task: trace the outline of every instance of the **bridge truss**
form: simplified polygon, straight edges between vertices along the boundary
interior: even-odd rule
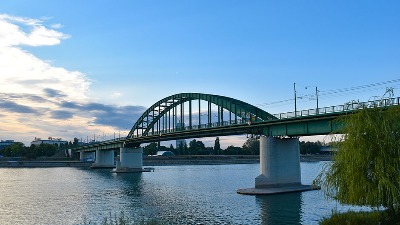
[[[258,122],[273,120],[278,118],[259,108],[239,100],[223,96],[198,93],[180,93],[164,98],[154,104],[142,114],[130,131],[127,138],[131,138],[152,135],[159,135],[179,131],[188,130],[192,130],[238,124]],[[206,104],[207,112],[202,112],[202,104]],[[203,116],[207,116],[206,121],[202,121]],[[211,109],[217,107],[216,112]],[[215,123],[212,119],[217,120]],[[188,110],[184,109],[188,106]],[[194,104],[198,105],[195,108]]]

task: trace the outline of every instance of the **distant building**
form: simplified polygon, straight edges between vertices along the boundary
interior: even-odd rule
[[[169,151],[157,151],[157,156],[174,156],[175,154],[173,152]]]
[[[18,143],[13,141],[15,140],[4,140],[6,141],[1,140],[0,143],[0,150],[4,149],[9,146],[15,143]]]
[[[64,144],[64,145],[68,143],[69,142],[61,140],[61,138],[56,138],[50,137],[46,140],[47,139],[42,140],[41,138],[37,138],[35,137],[34,141],[31,142],[31,145],[49,144],[53,145],[57,145],[59,147],[62,145],[60,144]]]

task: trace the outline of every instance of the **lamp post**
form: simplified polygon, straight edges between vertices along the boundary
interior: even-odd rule
[[[309,87],[315,87],[316,102],[316,111],[317,115],[318,113],[319,109],[318,111],[319,106],[318,99],[318,91],[319,93],[318,88],[317,86],[308,86],[304,88],[307,89]]]
[[[296,83],[294,83],[294,103],[295,117],[297,116],[297,102],[296,87]]]

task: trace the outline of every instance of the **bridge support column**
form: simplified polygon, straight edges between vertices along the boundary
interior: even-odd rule
[[[90,167],[93,168],[113,168],[115,167],[114,162],[114,150],[96,150],[96,156],[95,163]]]
[[[120,173],[129,172],[147,172],[150,170],[148,169],[143,169],[143,148],[141,147],[139,148],[120,148],[120,160],[117,164],[116,169],[111,172],[115,172]]]
[[[254,195],[261,194],[271,194],[312,190],[318,188],[311,185],[301,185],[301,179],[299,141],[299,138],[279,138],[262,136],[260,139],[260,175],[255,178],[255,188],[239,189],[237,192],[241,194],[250,194]]]
[[[299,148],[299,138],[293,138],[281,139],[273,137],[260,137],[260,174],[255,180],[255,188],[264,188],[280,186],[286,186],[301,185],[300,157]]]

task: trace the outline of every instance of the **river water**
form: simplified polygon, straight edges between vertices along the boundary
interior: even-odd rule
[[[81,224],[85,221],[100,224],[106,216],[123,213],[136,221],[156,220],[165,224],[317,224],[322,217],[329,216],[332,210],[346,211],[350,208],[324,198],[322,191],[314,191],[266,196],[250,196],[237,194],[236,190],[240,188],[254,187],[254,178],[259,175],[259,164],[236,164],[232,165],[209,165],[161,166],[155,167],[155,172],[126,174],[114,174],[106,170],[96,170],[73,168],[0,168],[0,224]],[[322,162],[301,162],[302,184],[310,184],[317,175],[321,169]]]

